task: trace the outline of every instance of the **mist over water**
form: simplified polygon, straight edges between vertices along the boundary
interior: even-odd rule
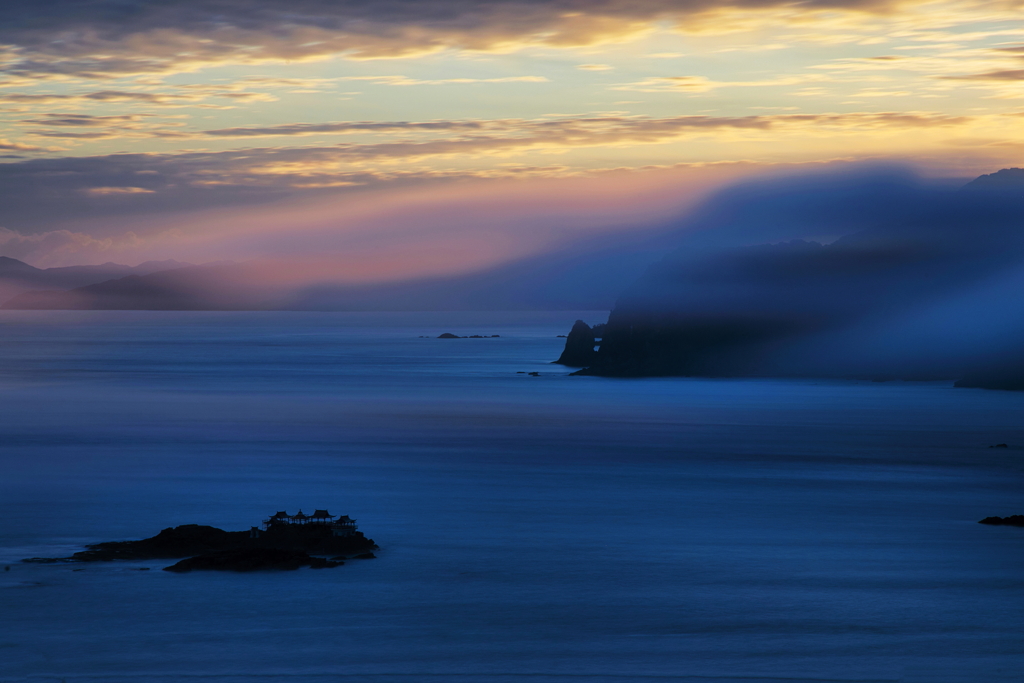
[[[1023,668],[1024,530],[976,525],[981,517],[1024,513],[1024,394],[952,388],[951,383],[573,378],[553,361],[573,320],[602,321],[604,312],[412,314],[52,312],[5,311],[0,319],[0,520],[0,564],[12,564],[0,577],[0,681],[211,681],[215,682],[326,681],[697,681],[1017,681]],[[167,561],[66,565],[18,565],[20,557],[66,555],[88,542],[147,537],[165,527],[193,522],[244,530],[279,509],[349,513],[382,548],[376,560],[281,574],[166,573]],[[495,339],[436,340],[439,333],[502,335]]]

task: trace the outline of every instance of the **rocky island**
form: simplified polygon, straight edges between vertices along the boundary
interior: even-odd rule
[[[357,530],[355,520],[347,516],[333,516],[326,510],[317,510],[311,515],[306,515],[300,510],[295,516],[282,510],[265,520],[260,527],[251,527],[249,531],[227,531],[210,526],[191,524],[167,528],[155,536],[137,541],[114,541],[87,545],[85,549],[65,558],[29,558],[21,561],[31,563],[76,563],[121,560],[186,559],[166,569],[170,571],[185,572],[195,569],[246,571],[261,569],[296,569],[301,566],[319,568],[339,566],[348,555],[365,557],[379,547]]]

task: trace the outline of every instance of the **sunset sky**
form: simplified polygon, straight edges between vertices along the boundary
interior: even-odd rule
[[[352,237],[391,231],[390,245],[409,242],[390,217],[397,208],[404,230],[422,214],[459,222],[458,238],[420,235],[422,245],[469,238],[492,202],[505,225],[478,232],[491,261],[544,247],[551,237],[520,239],[525,224],[581,229],[626,225],[628,215],[668,214],[690,197],[737,176],[816,164],[888,161],[911,164],[926,176],[967,177],[1024,162],[1024,2],[825,1],[575,0],[41,0],[0,4],[0,252],[40,265],[171,258],[243,259],[271,255],[289,243],[297,252],[351,254]],[[552,206],[552,196],[566,199],[561,215]],[[323,241],[333,230],[348,240]]]

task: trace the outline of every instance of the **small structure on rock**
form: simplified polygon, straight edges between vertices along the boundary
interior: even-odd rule
[[[285,511],[280,511],[263,521],[263,531],[273,536],[283,536],[299,533],[307,533],[313,530],[306,527],[316,527],[322,530],[329,528],[332,536],[339,537],[355,536],[357,529],[356,520],[346,515],[336,516],[330,514],[328,510],[317,510],[311,515],[306,515],[300,510],[294,515],[290,515]]]

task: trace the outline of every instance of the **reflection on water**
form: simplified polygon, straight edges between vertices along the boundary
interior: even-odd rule
[[[1024,530],[976,525],[982,516],[1023,513],[1024,449],[986,449],[990,443],[1024,444],[1024,395],[933,384],[577,378],[550,364],[575,317],[597,322],[600,314],[5,313],[0,320],[0,473],[0,565],[31,555],[63,555],[90,541],[145,537],[166,526],[197,521],[242,530],[276,510],[321,507],[352,516],[382,547],[379,558],[329,570],[247,575],[155,572],[167,562],[57,566],[16,564],[0,575],[0,681],[276,681],[484,681],[797,680],[1017,681],[1023,668]],[[496,339],[437,340],[442,332],[502,335]]]

